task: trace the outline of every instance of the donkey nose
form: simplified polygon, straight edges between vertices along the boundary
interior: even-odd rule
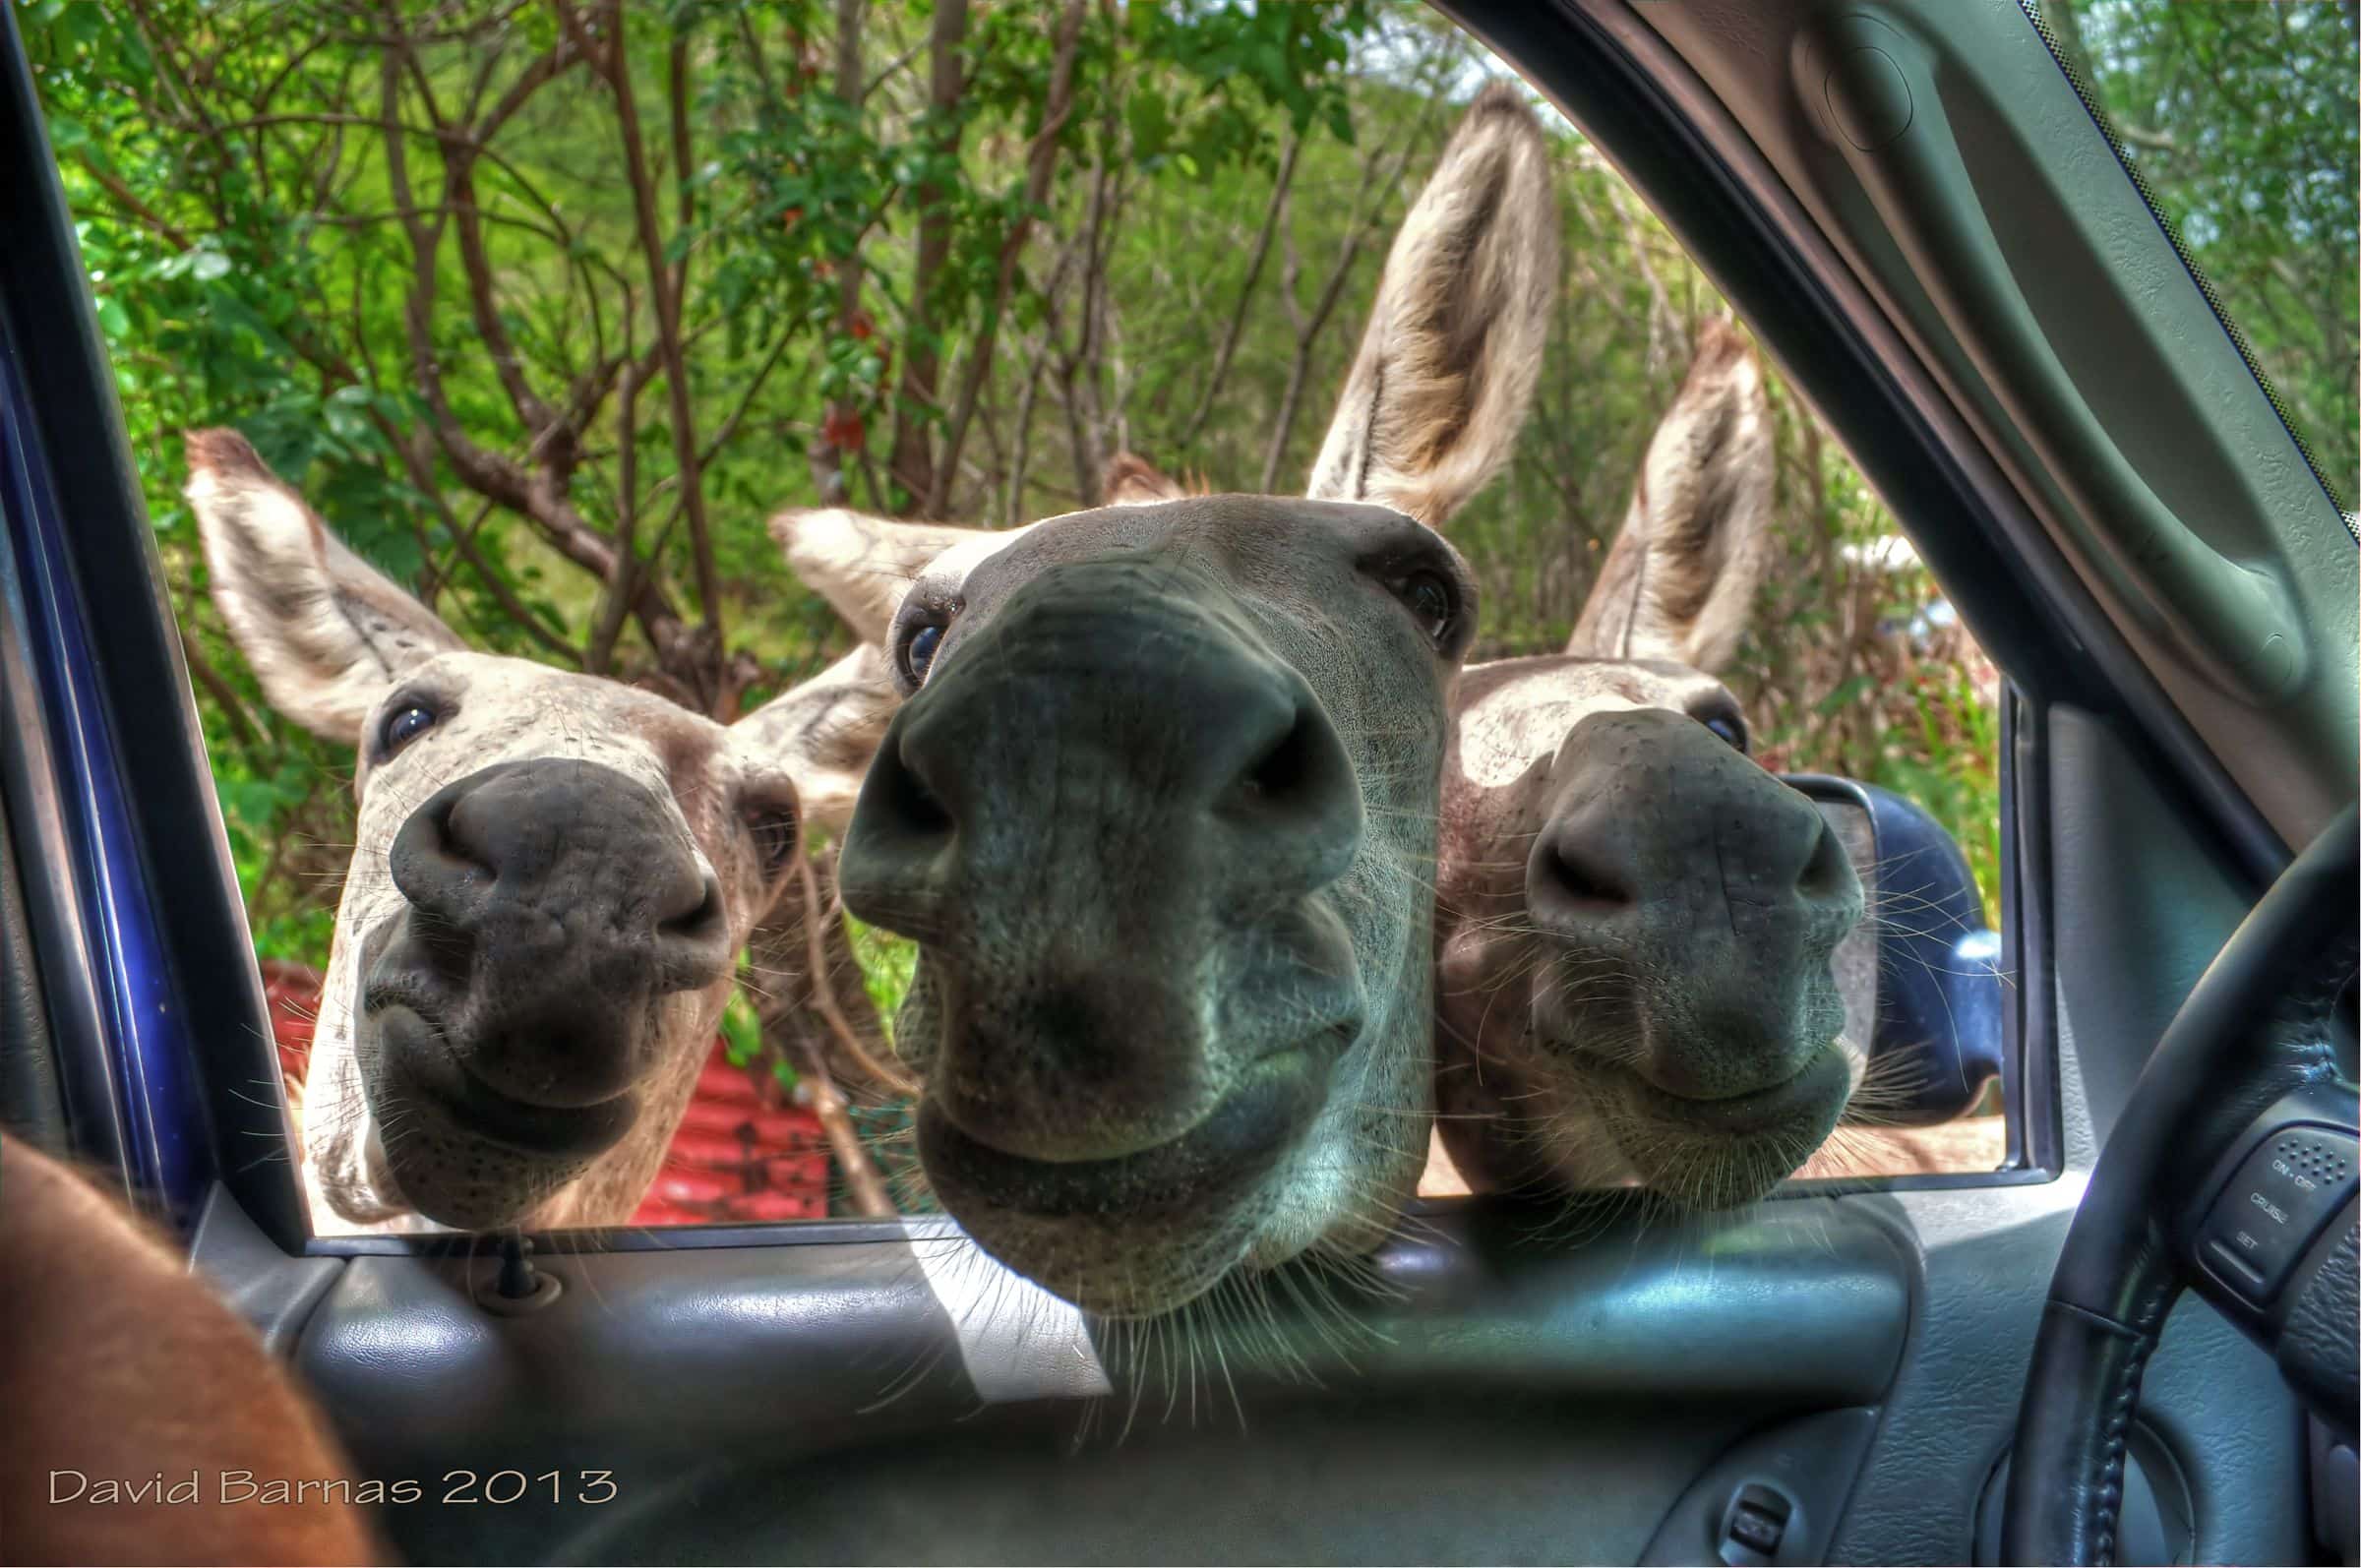
[[[459,998],[443,1024],[448,1045],[496,1087],[536,1105],[587,1104],[621,1091],[643,1064],[646,1011],[658,996],[710,985],[729,971],[729,929],[718,880],[701,865],[670,801],[612,768],[576,759],[546,759],[495,765],[448,785],[411,814],[396,834],[390,855],[391,877],[412,908],[393,963],[413,963]]]
[[[1580,990],[1636,986],[1649,993],[1659,1028],[1644,1030],[1636,1063],[1658,1087],[1699,1098],[1743,1092],[1796,1069],[1797,1019],[1813,1005],[1833,947],[1860,917],[1862,891],[1848,859],[1817,809],[1687,716],[1661,708],[1591,714],[1571,730],[1550,773],[1554,804],[1527,861],[1527,902],[1534,924],[1573,960],[1567,984]]]
[[[1159,876],[1186,877],[1188,889],[1229,910],[1276,906],[1332,883],[1350,868],[1362,834],[1362,801],[1341,739],[1302,676],[1245,633],[1169,594],[1142,602],[1124,573],[1088,562],[1042,573],[899,712],[865,784],[845,844],[840,876],[850,908],[870,893],[880,916],[925,938],[975,900],[1037,882],[1053,865],[1095,885],[1056,888],[1062,901],[1100,896],[1142,906],[1176,894]],[[1059,858],[1049,847],[1061,840],[1084,848]]]
[[[1817,809],[1687,717],[1662,708],[1596,714],[1578,724],[1561,750],[1553,777],[1559,803],[1536,840],[1528,865],[1528,904],[1544,924],[1566,928],[1625,920],[1648,925],[1679,919],[1707,905],[1727,905],[1736,924],[1749,912],[1771,918],[1857,912],[1859,885],[1845,852]]]

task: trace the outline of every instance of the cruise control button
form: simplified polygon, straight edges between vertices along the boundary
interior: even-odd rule
[[[2293,1126],[2271,1133],[2248,1158],[2210,1210],[2201,1234],[2207,1250],[2227,1283],[2258,1304],[2274,1296],[2312,1241],[2355,1190],[2361,1150],[2352,1135],[2323,1127]]]
[[[2259,1298],[2269,1294],[2265,1289],[2266,1279],[2251,1263],[2236,1254],[2220,1238],[2209,1238],[2207,1247],[2213,1263],[2232,1285],[2250,1297]]]

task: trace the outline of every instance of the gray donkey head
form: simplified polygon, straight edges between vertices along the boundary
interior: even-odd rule
[[[346,549],[234,431],[190,435],[188,487],[222,616],[275,707],[316,733],[355,747],[359,817],[307,1073],[303,1169],[315,1225],[326,1231],[623,1224],[650,1184],[689,1097],[734,977],[734,959],[801,851],[796,782],[815,746],[864,729],[868,689],[839,690],[861,662],[725,727],[622,683],[469,650],[440,619]]]
[[[1652,440],[1626,520],[1564,654],[1473,667],[1458,692],[1452,754],[1446,766],[1437,960],[1440,1135],[1462,1174],[1479,1184],[1588,1187],[1631,1178],[1690,1206],[1721,1207],[1751,1201],[1802,1165],[1829,1136],[1861,1080],[1863,1052],[1847,1038],[1830,957],[1862,916],[1862,889],[1848,858],[1813,804],[1751,761],[1745,717],[1714,674],[1734,653],[1769,555],[1774,454],[1759,364],[1732,328],[1708,323],[1685,383]]]

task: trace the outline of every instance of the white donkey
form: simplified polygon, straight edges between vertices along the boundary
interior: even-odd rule
[[[190,497],[224,620],[276,708],[318,734],[356,747],[359,816],[314,1039],[302,1115],[303,1177],[315,1227],[324,1232],[624,1224],[650,1185],[691,1094],[751,930],[772,905],[802,851],[799,780],[825,806],[848,800],[884,725],[874,653],[863,651],[727,728],[625,684],[471,650],[440,619],[350,552],[234,431],[189,436]]]

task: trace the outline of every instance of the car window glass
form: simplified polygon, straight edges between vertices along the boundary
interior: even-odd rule
[[[1581,135],[1447,24],[1406,4],[993,5],[944,35],[925,12],[868,7],[848,39],[813,6],[444,6],[392,25],[327,2],[43,4],[20,12],[167,568],[322,1231],[504,1224],[742,1225],[931,1208],[907,1104],[927,1054],[895,1038],[919,949],[841,906],[834,872],[853,793],[896,694],[846,624],[903,565],[820,586],[767,520],[817,508],[993,529],[1159,490],[1302,494],[1344,421],[1396,239],[1488,87],[1538,118],[1556,213],[1529,403],[1496,470],[1435,519],[1466,560],[1482,603],[1468,663],[1582,652],[1581,700],[1502,685],[1489,734],[1555,754],[1587,703],[1673,714],[1682,766],[1790,814],[1742,846],[1818,903],[1797,1027],[1855,1047],[1867,1073],[1835,1136],[1762,1157],[1808,1175],[1989,1172],[2000,1164],[1998,722],[2002,681],[1846,455],[1651,212]],[[1633,1063],[1646,1025],[1615,984],[1709,967],[1679,947],[1628,962],[1570,956],[1523,915],[1476,934],[1517,936],[1437,987],[1488,998],[1443,1031],[1480,1034],[1552,963],[1574,978],[1570,1051],[1603,1064],[1569,1104],[1603,1156],[1588,1179],[1720,1190],[1690,1169],[1634,1173],[1602,1097],[1787,1092],[1719,1065]],[[1632,898],[1733,875],[1639,791],[1648,828],[1592,824],[1599,855],[1650,844]],[[1537,878],[1622,874],[1583,857],[1534,860],[1532,824],[1462,859]],[[1703,983],[1675,999],[1700,1037],[1760,1026],[1763,997]],[[1985,1063],[1947,1101],[1925,1051],[1935,1034]],[[1809,808],[1760,775],[1820,778]],[[1467,1175],[1438,1158],[1424,1191],[1448,1195]],[[1742,545],[1681,554],[1681,526]]]

